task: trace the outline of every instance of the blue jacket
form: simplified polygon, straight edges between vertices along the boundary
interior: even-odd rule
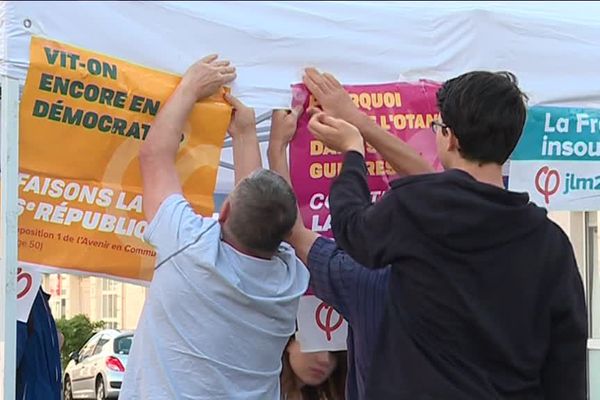
[[[359,400],[366,399],[366,381],[370,369],[371,359],[375,350],[379,329],[384,315],[385,301],[387,297],[390,268],[375,270],[370,270],[357,263],[346,253],[337,247],[335,242],[321,237],[316,240],[311,249],[308,258],[308,265],[311,275],[311,287],[315,295],[338,311],[348,321],[348,371],[346,385],[346,400]]]
[[[16,400],[61,400],[61,373],[60,352],[56,326],[49,307],[48,300],[51,297],[40,288],[32,307],[29,317],[28,323],[17,322],[17,355]]]

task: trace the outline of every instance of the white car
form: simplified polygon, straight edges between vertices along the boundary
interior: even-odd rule
[[[133,332],[123,332],[116,330],[103,330],[94,335],[82,348],[79,352],[75,352],[70,355],[71,359],[65,370],[63,382],[64,400],[80,399],[92,399],[103,400],[111,398],[117,398],[122,384],[129,352],[133,343]]]

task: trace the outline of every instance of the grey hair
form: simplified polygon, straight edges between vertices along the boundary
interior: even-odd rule
[[[240,182],[230,196],[231,209],[227,224],[230,232],[240,244],[252,250],[263,252],[275,252],[283,240],[291,231],[296,220],[298,211],[296,198],[290,185],[279,175],[269,170],[259,169]]]

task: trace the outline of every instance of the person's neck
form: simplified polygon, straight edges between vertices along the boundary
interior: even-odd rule
[[[245,246],[240,243],[228,230],[224,225],[222,228],[222,240],[238,251],[246,255],[257,258],[262,259],[269,260],[273,257],[273,253],[261,251],[252,250]]]
[[[502,166],[494,163],[480,164],[482,163],[468,161],[461,158],[456,161],[452,168],[464,171],[471,175],[477,181],[499,187],[504,189],[504,184],[502,174]]]

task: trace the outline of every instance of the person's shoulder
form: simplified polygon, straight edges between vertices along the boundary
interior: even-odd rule
[[[550,276],[562,276],[565,272],[577,265],[574,252],[573,246],[569,237],[562,227],[546,215],[537,228],[531,232],[530,249],[535,249],[542,264],[544,272]]]
[[[217,255],[222,249],[223,243],[221,239],[221,226],[217,220],[208,217],[204,217],[194,214],[179,232],[178,247],[173,249],[174,253],[169,254],[168,259],[180,253],[184,254],[186,258],[192,262],[204,265],[214,265]]]
[[[162,210],[171,208],[175,208],[179,206],[184,206],[189,205],[188,200],[184,197],[182,193],[172,193],[163,199],[158,209],[157,214]]]
[[[402,189],[408,186],[412,188],[423,185],[428,185],[432,183],[436,183],[447,182],[465,179],[467,177],[461,171],[455,170],[447,170],[447,171],[422,174],[408,176],[397,179],[391,182],[390,186],[392,190],[397,189]]]
[[[548,254],[561,253],[567,248],[572,248],[570,239],[561,226],[551,219],[546,208],[540,206],[529,200],[519,205],[520,218],[519,220],[523,228],[523,232],[528,235],[527,240],[537,248],[545,249],[544,253]],[[514,196],[525,196],[527,194],[505,191]]]
[[[550,239],[552,243],[551,246],[559,251],[563,251],[565,249],[572,249],[572,246],[570,238],[560,225],[548,217],[546,217],[544,224],[545,230]]]
[[[186,228],[182,232],[182,243],[195,248],[206,248],[207,246],[222,247],[223,243],[222,238],[222,228],[219,222],[215,219],[194,214],[190,219]]]
[[[282,242],[279,247],[276,256],[278,258],[294,273],[301,279],[306,279],[306,284],[308,285],[309,272],[307,268],[303,262],[298,258],[293,247],[289,244],[285,242]]]

